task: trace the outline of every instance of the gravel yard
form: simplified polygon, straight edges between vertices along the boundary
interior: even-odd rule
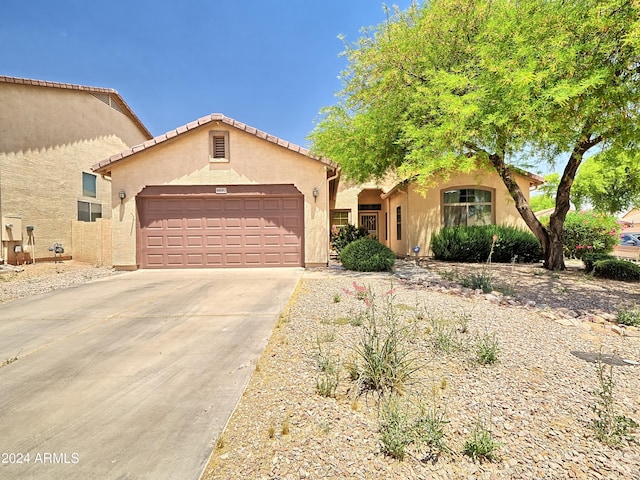
[[[48,291],[72,286],[96,279],[117,274],[112,268],[103,267],[97,268],[91,265],[72,261],[59,262],[61,263],[46,262],[26,265],[22,266],[22,271],[16,272],[9,270],[0,270],[0,303],[17,298],[43,293]]]
[[[395,274],[359,274],[334,268],[308,269],[282,316],[229,423],[219,438],[202,479],[526,479],[640,479],[640,444],[626,443],[615,449],[596,440],[592,426],[599,384],[593,359],[600,353],[613,362],[615,413],[640,422],[640,367],[621,360],[640,361],[640,333],[637,328],[622,328],[610,322],[619,307],[640,305],[640,285],[591,279],[574,268],[559,274],[531,266],[491,266],[497,291],[485,294],[460,287],[457,281],[484,266],[400,261]],[[384,404],[375,393],[358,395],[348,373],[364,328],[357,323],[370,308],[355,287],[371,289],[377,311],[382,314],[388,301],[394,306],[393,317],[411,333],[404,345],[421,365],[399,398],[400,412],[414,420],[421,407],[442,415],[447,451],[440,453],[422,445],[409,444],[402,462],[382,453],[379,407]],[[69,262],[27,265],[22,273],[0,273],[0,302],[68,286],[115,274],[114,270]],[[473,461],[461,452],[478,422],[482,422],[498,445],[496,461]],[[340,375],[335,398],[323,397],[316,392],[321,358],[340,359]],[[495,336],[499,348],[495,365],[479,365],[475,359],[477,341],[486,335]],[[452,342],[450,350],[444,351],[438,334],[444,331]],[[639,438],[636,428],[631,437]],[[211,432],[214,439],[222,432]]]
[[[611,297],[604,304],[598,293],[604,286],[575,272],[555,274],[518,266],[515,274],[522,298],[479,295],[436,280],[436,271],[454,266],[430,264],[427,273],[403,262],[396,275],[359,274],[330,269],[307,272],[281,319],[229,424],[219,439],[203,479],[350,479],[640,479],[640,446],[632,443],[613,449],[596,439],[591,425],[597,390],[596,364],[584,360],[602,354],[640,361],[640,339],[635,328],[616,333],[602,316],[613,315]],[[406,345],[421,359],[422,368],[400,398],[401,410],[409,414],[417,405],[433,409],[445,415],[444,440],[450,451],[432,456],[427,448],[410,445],[402,462],[382,453],[378,396],[374,394],[356,396],[348,372],[362,328],[349,323],[368,307],[354,293],[354,282],[375,292],[375,305],[385,302],[392,287],[395,310],[413,334]],[[640,422],[640,366],[614,366],[616,413]],[[498,444],[496,461],[475,462],[461,453],[477,422],[482,421]],[[321,376],[318,359],[328,355],[341,360],[340,379],[335,399],[316,394],[316,382]],[[483,366],[474,361],[476,340],[486,334],[495,334],[499,347],[497,364]],[[448,353],[435,349],[438,321],[452,326],[457,346]],[[630,295],[637,295],[637,285],[606,285],[607,295],[627,301]],[[561,283],[572,294],[559,302],[553,290],[547,291],[545,305],[541,290]],[[544,286],[531,286],[542,277]]]

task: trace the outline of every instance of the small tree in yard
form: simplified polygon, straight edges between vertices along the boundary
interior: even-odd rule
[[[389,170],[427,186],[452,173],[485,169],[497,172],[510,194],[519,213],[540,242],[547,269],[564,269],[563,228],[573,182],[585,155],[597,152],[630,152],[640,144],[640,3],[626,0],[432,0],[396,14],[344,52],[350,63],[343,76],[344,84],[339,104],[323,110],[324,115],[310,136],[314,151],[337,161],[346,175],[358,181],[384,176]],[[536,217],[515,179],[516,164],[529,169],[532,161],[553,163],[564,162],[555,197],[555,208],[546,227]]]

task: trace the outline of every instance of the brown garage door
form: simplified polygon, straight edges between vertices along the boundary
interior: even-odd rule
[[[137,196],[139,214],[138,257],[141,268],[203,268],[303,266],[304,201],[302,195],[291,185],[269,185],[265,186],[191,187],[147,187]]]

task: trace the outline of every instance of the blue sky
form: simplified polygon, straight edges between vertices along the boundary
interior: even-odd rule
[[[335,93],[342,87],[338,77],[347,62],[338,56],[344,49],[339,33],[354,43],[361,35],[361,28],[378,24],[386,18],[381,0],[186,0],[169,2],[162,0],[34,0],[23,2],[5,0],[0,2],[0,75],[14,76],[116,89],[155,136],[211,113],[221,113],[294,143],[308,147],[307,138],[321,107],[336,103]],[[404,0],[387,4],[407,9],[412,0]]]

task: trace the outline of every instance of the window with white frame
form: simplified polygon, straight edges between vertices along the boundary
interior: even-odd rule
[[[444,190],[443,194],[443,222],[445,227],[461,226],[486,225],[493,223],[493,198],[492,191],[478,188],[467,188],[461,189]]]

